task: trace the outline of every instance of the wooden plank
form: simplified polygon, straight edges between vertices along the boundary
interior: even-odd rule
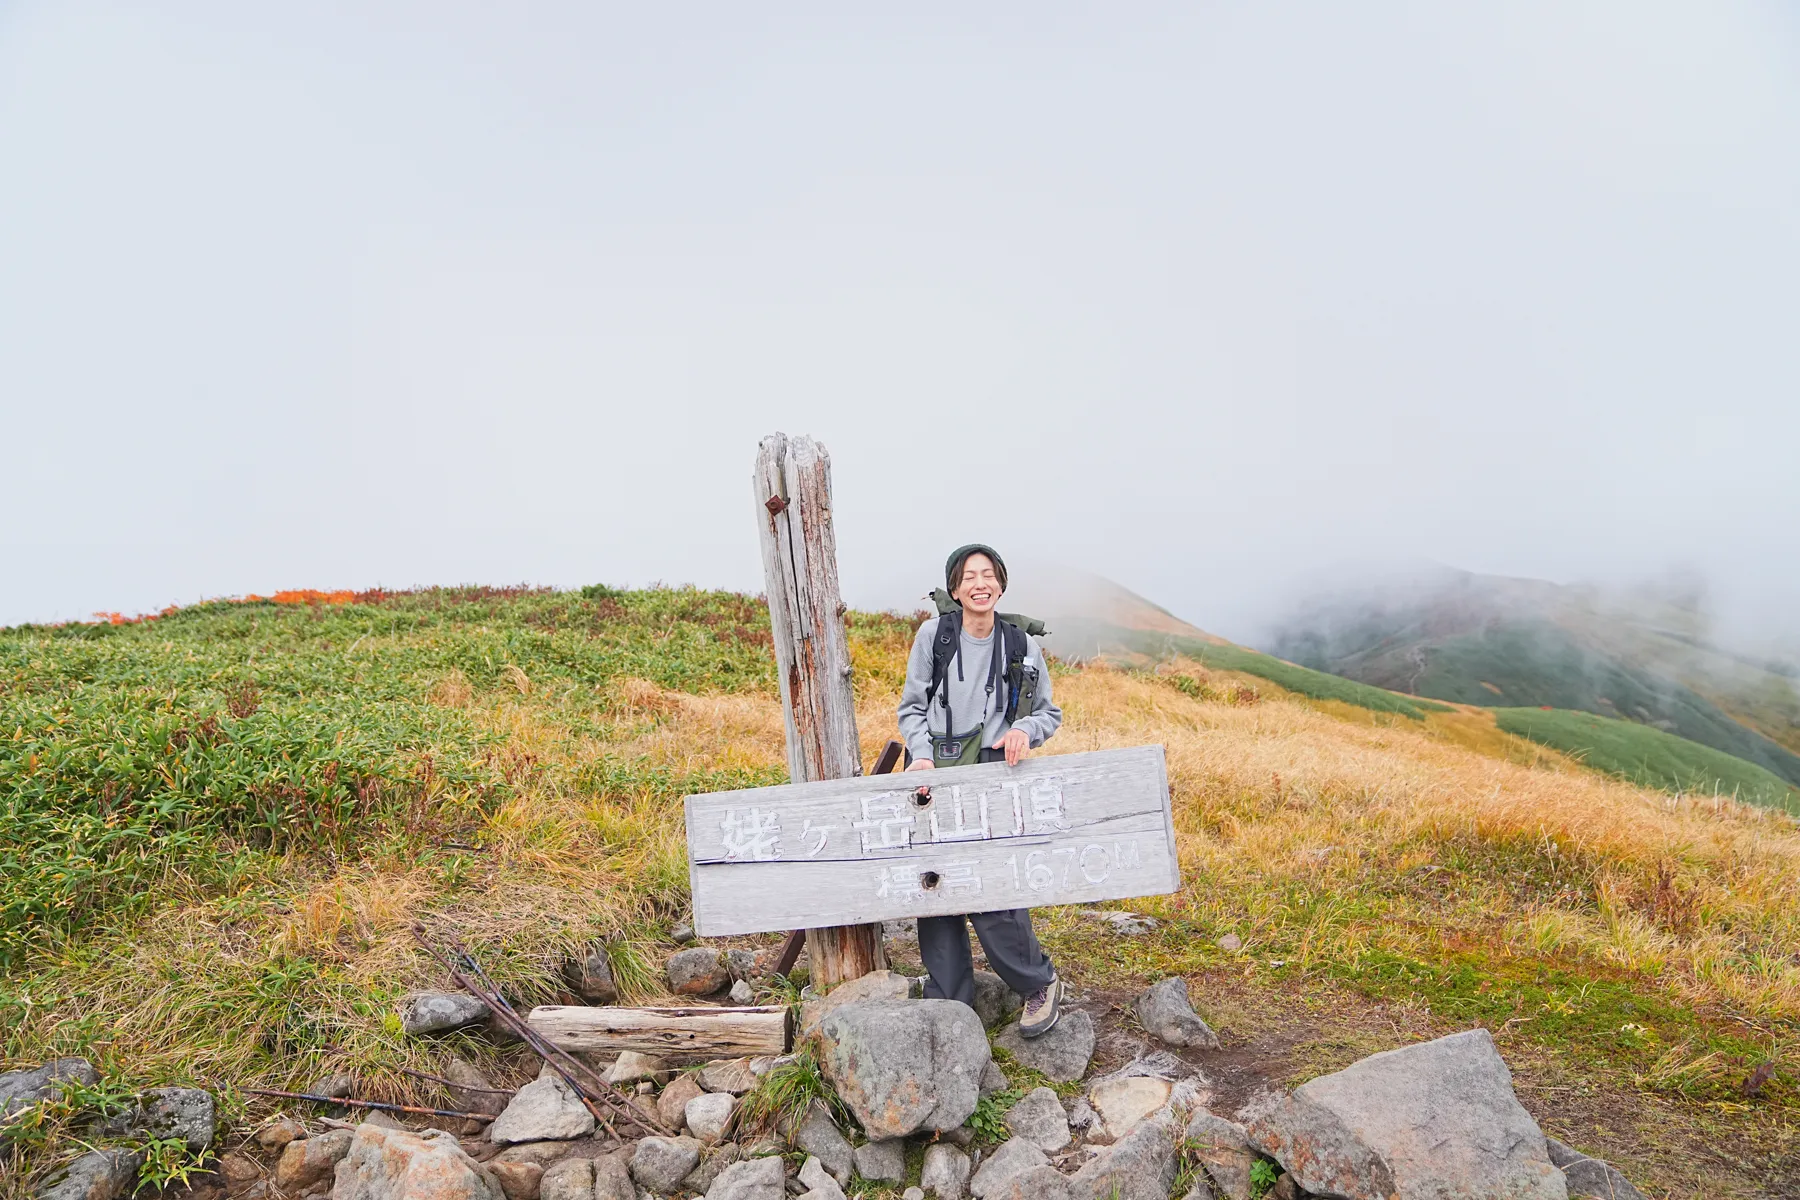
[[[1157,746],[1028,758],[1016,767],[993,763],[916,773],[797,784],[690,796],[685,801],[696,931],[707,937],[819,925],[822,918],[871,923],[902,918],[1110,900],[1172,892],[1180,886],[1163,749]]]
[[[828,453],[812,439],[775,434],[761,441],[753,482],[777,670],[782,696],[790,777],[798,782],[860,776],[861,766],[843,603],[838,583]],[[807,938],[813,984],[828,986],[886,966],[880,926],[833,929]],[[810,924],[832,916],[823,911],[813,913]]]
[[[569,1051],[614,1053],[626,1050],[672,1058],[716,1058],[785,1054],[789,1042],[788,1010],[781,1006],[729,1008],[650,1008],[538,1006],[527,1017],[529,1025],[552,1044]]]

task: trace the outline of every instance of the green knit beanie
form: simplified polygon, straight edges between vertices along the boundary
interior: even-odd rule
[[[1007,586],[1007,568],[999,553],[989,546],[977,543],[965,545],[952,552],[946,562],[945,572],[946,590],[952,593],[956,592],[967,557],[978,552],[989,557],[993,564],[998,582],[1003,593]]]

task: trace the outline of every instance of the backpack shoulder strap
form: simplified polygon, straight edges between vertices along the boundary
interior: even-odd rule
[[[940,612],[932,644],[932,667],[926,693],[927,707],[931,704],[947,676],[948,663],[954,654],[961,629],[961,610],[953,605],[949,610]]]

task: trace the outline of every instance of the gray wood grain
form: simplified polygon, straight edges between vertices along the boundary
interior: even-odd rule
[[[711,937],[819,925],[1109,900],[1173,892],[1180,882],[1162,746],[1029,758],[1014,768],[1001,763],[687,796],[685,801],[696,932]],[[921,804],[913,790],[929,786],[930,797]]]
[[[729,1008],[625,1008],[617,1007],[539,1006],[531,1011],[526,1021],[554,1045],[570,1051],[614,1053],[627,1050],[664,1057],[687,1058],[722,1058],[786,1053],[789,1032],[788,1009],[780,1006]]]

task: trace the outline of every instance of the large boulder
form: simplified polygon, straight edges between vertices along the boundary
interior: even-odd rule
[[[1069,1179],[1069,1189],[1077,1200],[1167,1200],[1179,1170],[1178,1128],[1166,1111],[1137,1125],[1129,1134],[1102,1150]]]
[[[1023,1036],[1017,1022],[1010,1024],[996,1036],[995,1043],[1019,1062],[1040,1072],[1056,1082],[1075,1082],[1086,1073],[1095,1048],[1096,1036],[1091,1016],[1082,1010],[1068,1010],[1063,1013],[1055,1026],[1039,1037],[1028,1039]]]
[[[707,1200],[785,1200],[785,1171],[783,1160],[775,1155],[745,1160],[730,1166],[721,1172],[706,1191]]]
[[[451,1031],[480,1023],[490,1015],[487,1005],[473,996],[463,993],[418,993],[407,998],[399,1010],[404,1033],[417,1036]]]
[[[595,1118],[563,1078],[546,1068],[538,1079],[520,1088],[511,1101],[489,1127],[488,1136],[491,1141],[501,1144],[586,1137],[595,1127]]]
[[[335,1129],[316,1136],[290,1142],[277,1161],[274,1177],[275,1186],[283,1192],[296,1193],[333,1176],[337,1165],[349,1155],[357,1134],[349,1129]]]
[[[1547,1138],[1548,1153],[1553,1164],[1563,1171],[1568,1192],[1571,1197],[1600,1197],[1606,1200],[1645,1200],[1644,1195],[1615,1168],[1605,1161],[1582,1153],[1553,1138]]]
[[[817,1034],[820,1023],[827,1015],[848,1004],[869,1000],[905,1000],[910,996],[911,979],[890,970],[873,972],[842,983],[825,996],[805,1001],[801,1006],[799,1040],[809,1040]]]
[[[435,1129],[421,1134],[364,1123],[357,1128],[348,1154],[336,1166],[332,1200],[504,1200],[502,1189],[493,1172],[467,1155],[452,1135]]]
[[[1516,1099],[1508,1070],[1487,1031],[1478,1029],[1370,1056],[1340,1072],[1310,1080],[1248,1125],[1250,1143],[1280,1161],[1303,1190],[1357,1200],[1450,1200],[1466,1197],[1488,1200],[1567,1200],[1563,1174],[1551,1163],[1544,1135]]]
[[[119,1200],[131,1191],[142,1162],[142,1155],[136,1151],[124,1149],[99,1149],[83,1154],[62,1170],[52,1175],[36,1194],[38,1200]]]
[[[0,1121],[44,1100],[60,1098],[63,1082],[76,1082],[90,1086],[99,1083],[99,1074],[86,1059],[72,1057],[53,1060],[35,1068],[0,1073]]]
[[[820,1062],[826,1077],[872,1139],[903,1137],[921,1130],[942,1131],[958,1128],[973,1113],[979,1098],[979,1084],[990,1055],[984,1028],[971,1008],[951,1000],[872,1000],[846,1005],[825,1016],[819,1026]]]
[[[1218,1049],[1220,1044],[1217,1035],[1194,1011],[1190,1002],[1186,980],[1176,977],[1162,980],[1142,992],[1133,1003],[1133,1012],[1146,1031],[1159,1040],[1171,1046]]]
[[[191,1153],[199,1155],[211,1146],[214,1138],[215,1108],[213,1096],[205,1090],[189,1088],[162,1088],[149,1090],[132,1110],[106,1122],[104,1128],[110,1134],[145,1139],[180,1139]]]

